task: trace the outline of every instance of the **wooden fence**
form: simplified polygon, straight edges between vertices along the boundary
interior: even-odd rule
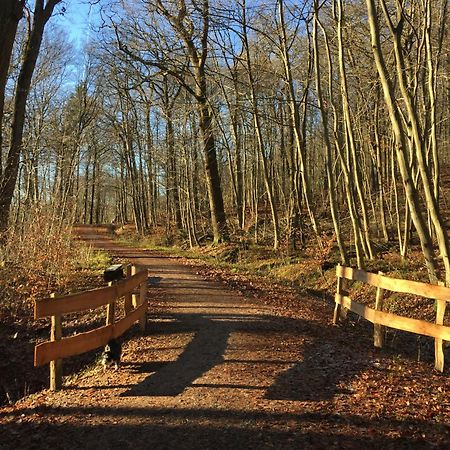
[[[34,319],[51,317],[51,327],[50,340],[35,346],[34,366],[40,366],[50,362],[50,390],[59,390],[62,385],[62,359],[71,356],[80,354],[106,345],[109,340],[119,337],[138,320],[141,329],[145,331],[147,304],[147,282],[148,274],[147,270],[137,272],[136,267],[127,266],[127,278],[113,283],[109,283],[108,287],[101,288],[61,297],[52,296],[46,299],[35,302]],[[100,307],[106,305],[106,324],[98,328],[68,337],[62,337],[62,315]],[[124,306],[126,316],[115,322],[116,303],[120,297],[125,297]],[[139,288],[139,294],[133,292]]]
[[[442,373],[444,369],[444,356],[443,347],[444,341],[450,341],[450,327],[443,325],[446,306],[446,302],[450,302],[450,288],[442,286],[407,280],[390,278],[385,276],[380,272],[378,274],[370,273],[361,270],[338,265],[336,269],[337,279],[337,291],[335,295],[335,307],[333,323],[337,323],[340,318],[345,318],[348,309],[374,324],[374,345],[382,348],[384,337],[384,326],[423,335],[435,337],[435,368]],[[436,318],[435,323],[405,317],[383,311],[383,298],[384,290],[388,290],[393,292],[411,294],[436,300]],[[376,287],[375,310],[352,300],[344,289],[343,284],[344,279],[363,282]]]

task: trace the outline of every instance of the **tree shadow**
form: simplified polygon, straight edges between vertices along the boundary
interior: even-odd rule
[[[177,333],[191,331],[195,332],[193,339],[188,343],[183,352],[176,361],[166,363],[158,370],[153,373],[142,382],[125,392],[121,396],[175,396],[179,394],[195,380],[205,373],[211,368],[223,361],[223,355],[226,349],[227,341],[230,331],[226,324],[218,323],[217,324],[201,315],[193,314],[175,314],[170,316],[174,321],[161,323],[159,332],[168,333]]]
[[[31,448],[45,448],[50,445],[55,449],[90,448],[125,449],[145,449],[154,447],[160,449],[270,449],[326,449],[441,449],[448,448],[449,427],[438,425],[432,422],[412,419],[402,420],[391,418],[372,419],[351,414],[341,415],[311,411],[302,412],[244,411],[236,409],[166,408],[125,407],[121,408],[79,407],[39,407],[28,410],[19,408],[16,414],[25,417],[33,414],[39,416],[39,427],[37,432],[37,423],[32,421],[8,421],[2,429],[2,449]]]
[[[215,314],[189,313],[168,313],[150,316],[150,334],[165,335],[175,335],[181,333],[194,333],[193,337],[176,360],[165,363],[159,367],[144,362],[141,366],[141,371],[150,374],[143,381],[124,392],[121,396],[177,396],[189,387],[198,386],[194,381],[199,379],[210,370],[219,365],[232,363],[233,359],[225,356],[229,347],[228,341],[232,333],[238,332],[253,335],[259,340],[261,346],[276,346],[277,340],[283,337],[303,342],[301,360],[293,359],[291,354],[278,360],[278,364],[285,365],[273,379],[267,379],[272,384],[266,388],[265,398],[273,400],[307,401],[319,401],[331,398],[338,393],[342,393],[344,385],[371,363],[371,351],[369,347],[355,358],[353,350],[349,349],[345,337],[340,344],[336,336],[336,329],[322,325],[316,322],[265,315],[233,314],[224,312]],[[250,357],[240,362],[254,368],[255,371],[262,370],[269,365],[276,365],[276,353],[270,357]],[[256,384],[253,386],[232,379],[221,385],[260,389]],[[254,344],[243,342],[242,345],[247,354],[252,354]]]

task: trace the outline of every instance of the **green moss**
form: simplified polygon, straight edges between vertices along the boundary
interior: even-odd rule
[[[304,276],[304,268],[302,264],[286,264],[288,265],[283,265],[276,268],[271,271],[274,276],[283,280],[287,280],[292,282],[296,282]]]
[[[84,269],[96,272],[97,271],[102,271],[111,264],[112,260],[110,254],[105,251],[100,250],[96,250],[89,246],[82,245],[79,249],[77,257],[75,263],[76,267],[80,269]]]

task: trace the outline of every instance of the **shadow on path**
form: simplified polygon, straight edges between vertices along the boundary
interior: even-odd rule
[[[159,365],[151,363],[135,363],[139,371],[150,374],[143,381],[124,392],[121,396],[175,396],[180,394],[215,366],[226,363],[241,363],[253,368],[256,374],[268,365],[285,365],[275,378],[268,377],[266,382],[270,384],[266,389],[265,398],[273,400],[307,401],[318,401],[331,398],[337,393],[342,393],[342,385],[350,382],[353,376],[371,364],[371,349],[356,356],[344,338],[342,345],[336,346],[335,330],[315,322],[264,315],[220,313],[215,314],[175,313],[151,316],[149,326],[152,335],[176,335],[182,333],[194,333],[193,337],[176,360]],[[226,355],[230,337],[235,331],[255,337],[247,342],[243,341],[239,349],[248,356],[239,361]],[[256,384],[240,383],[240,380],[232,379],[225,384],[229,387],[262,389]],[[292,351],[285,347],[280,349],[280,340],[289,339],[289,346],[298,342],[298,347]],[[302,360],[297,360],[300,349]]]
[[[373,419],[352,415],[337,415],[313,411],[294,413],[285,413],[261,411],[221,410],[194,408],[121,408],[65,407],[39,407],[29,411],[23,409],[23,414],[39,414],[41,421],[37,434],[30,424],[10,424],[3,435],[5,439],[3,449],[22,448],[41,448],[48,443],[55,449],[89,448],[122,449],[208,449],[343,449],[441,449],[448,448],[444,439],[432,443],[421,437],[421,433],[425,434],[436,425],[431,422],[417,420]],[[65,417],[77,419],[71,423],[58,423],[51,418],[56,416],[63,422]],[[85,421],[85,417],[98,417],[94,425]],[[13,447],[20,432],[20,447]],[[386,430],[395,431],[387,435]]]

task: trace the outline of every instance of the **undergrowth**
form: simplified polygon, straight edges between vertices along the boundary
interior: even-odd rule
[[[332,239],[322,239],[322,246],[316,246],[298,252],[292,256],[288,256],[281,251],[276,251],[269,246],[250,244],[244,246],[240,243],[227,243],[183,249],[181,244],[174,246],[163,246],[162,236],[156,235],[141,237],[130,232],[121,238],[121,242],[142,248],[202,261],[211,267],[233,274],[241,274],[245,276],[260,276],[278,283],[287,284],[299,289],[325,293],[333,297],[336,290],[335,266],[339,263],[339,255]],[[380,271],[389,277],[428,282],[427,272],[422,261],[420,250],[412,248],[408,259],[403,259],[395,252],[385,252],[367,263],[366,270],[375,273]],[[433,301],[415,296],[399,295],[386,291],[385,296],[385,310],[407,316],[434,320]],[[352,298],[359,302],[372,307],[375,301],[375,292],[373,288],[363,283],[354,282],[349,288]]]
[[[28,310],[35,299],[47,296],[52,292],[63,293],[71,290],[70,284],[80,284],[80,278],[87,276],[95,276],[109,264],[110,258],[107,253],[95,251],[80,242],[75,240],[69,227],[61,225],[59,219],[41,210],[37,209],[30,220],[22,224],[21,229],[11,229],[0,247],[0,313],[5,314],[18,314],[20,310]]]

